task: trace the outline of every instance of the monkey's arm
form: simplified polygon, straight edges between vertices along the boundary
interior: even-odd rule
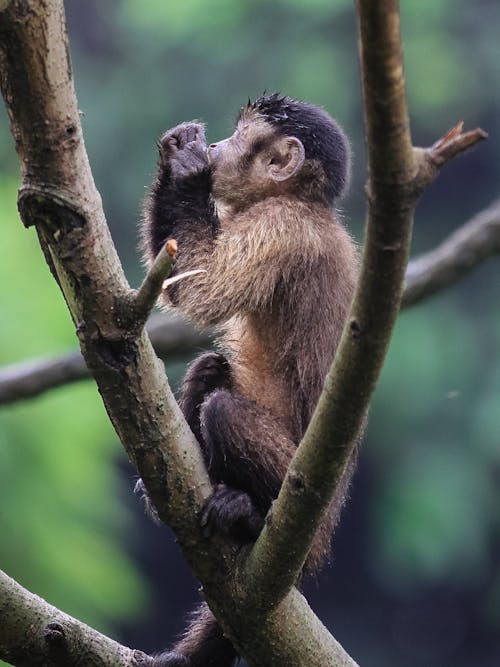
[[[199,243],[206,246],[212,243],[217,227],[217,219],[211,197],[211,178],[206,153],[206,146],[203,126],[197,123],[184,123],[164,133],[159,142],[159,161],[157,174],[146,202],[144,220],[142,231],[143,245],[148,263],[151,263],[168,238],[175,238],[178,242],[181,256],[191,251]]]

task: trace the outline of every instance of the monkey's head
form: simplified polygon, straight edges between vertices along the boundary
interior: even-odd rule
[[[257,99],[241,109],[237,120],[235,132],[231,137],[209,146],[208,155],[213,177],[213,193],[216,200],[241,209],[266,197],[287,194],[331,205],[343,194],[349,178],[350,158],[349,145],[344,133],[337,123],[322,108],[275,93]]]

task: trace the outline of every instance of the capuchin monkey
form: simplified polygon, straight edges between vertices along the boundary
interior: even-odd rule
[[[208,535],[216,532],[241,543],[254,541],[263,527],[265,516],[279,491],[288,466],[312,416],[341,335],[357,279],[358,255],[354,242],[342,224],[334,205],[344,192],[349,176],[350,148],[341,127],[320,107],[277,94],[260,97],[240,110],[233,136],[206,146],[203,124],[186,122],[166,132],[159,141],[159,167],[146,204],[142,238],[149,265],[170,237],[178,241],[178,255],[173,275],[196,269],[205,270],[168,286],[162,298],[200,326],[219,326],[218,352],[203,353],[190,366],[182,384],[180,404],[187,421],[199,441],[214,490],[200,518]],[[183,637],[169,650],[152,659],[154,667],[230,667],[239,657],[206,604],[200,605]],[[328,554],[331,534],[339,514],[354,465],[352,460],[314,541],[304,571],[315,572]]]

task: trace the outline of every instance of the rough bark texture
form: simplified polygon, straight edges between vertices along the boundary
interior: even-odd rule
[[[146,657],[143,653],[122,646],[52,606],[41,598],[29,592],[0,571],[0,643],[2,659],[19,667],[32,667],[37,664],[43,667],[65,667],[72,665],[83,667],[135,667],[137,658]]]

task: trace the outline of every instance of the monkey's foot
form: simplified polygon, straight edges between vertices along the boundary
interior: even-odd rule
[[[256,540],[264,524],[264,519],[257,511],[249,495],[241,490],[234,489],[222,484],[218,486],[207,502],[202,513],[201,524],[207,537],[215,533],[224,534],[239,542],[250,542]]]
[[[198,357],[194,361],[189,367],[183,381],[183,390],[195,394],[198,399],[218,388],[229,388],[231,383],[230,370],[229,361],[221,354],[213,352],[207,352]]]

